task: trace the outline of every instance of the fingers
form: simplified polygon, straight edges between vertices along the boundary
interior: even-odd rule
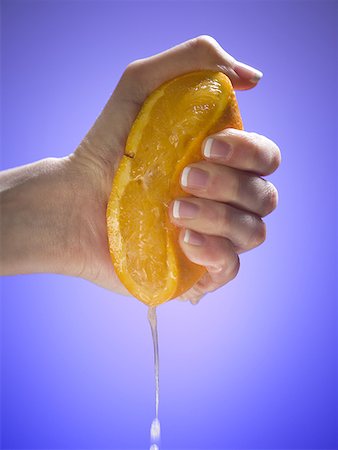
[[[190,260],[207,268],[209,276],[203,280],[203,291],[204,293],[217,288],[221,286],[235,278],[239,270],[240,264],[239,258],[230,241],[224,238],[213,236],[203,235],[188,229],[183,229],[180,233],[179,238],[180,244],[184,253]]]
[[[210,136],[203,142],[203,154],[206,159],[212,161],[235,168],[255,173],[259,175],[268,175],[274,172],[280,164],[281,160],[281,154],[277,145],[272,141],[266,137],[258,134],[229,128],[219,133]]]
[[[165,51],[150,57],[134,61],[127,68],[121,80],[126,95],[141,104],[148,95],[156,88],[166,81],[184,73],[199,70],[209,70],[220,71],[226,74],[230,79],[235,89],[245,90],[254,87],[263,75],[260,71],[243,63],[236,61],[234,57],[227,53],[214,38],[206,35],[202,35],[184,42]]]
[[[206,266],[208,271],[182,298],[195,303],[206,293],[216,289],[231,279],[224,271],[225,261],[235,261],[238,254],[252,249],[263,243],[266,237],[266,227],[261,218],[273,211],[277,207],[278,193],[273,184],[261,178],[260,175],[269,175],[279,166],[281,159],[280,151],[275,143],[263,136],[234,129],[228,129],[208,137],[214,140],[204,140],[202,148],[206,160],[186,166],[181,175],[181,187],[193,196],[175,199],[169,206],[170,219],[176,225],[183,228],[184,237],[181,244],[185,253],[192,261]]]
[[[236,277],[240,267],[240,260],[233,248],[231,242],[226,239],[210,236],[203,236],[189,230],[182,230],[180,234],[180,243],[183,250],[187,257],[198,264],[206,266],[208,272],[194,286],[181,297],[182,300],[190,300],[194,305],[207,293],[215,290],[227,283]]]
[[[237,253],[241,253],[252,249],[258,246],[264,242],[266,237],[266,227],[263,221],[257,215],[246,212],[225,204],[214,201],[202,199],[194,197],[190,197],[176,200],[170,204],[169,209],[170,219],[175,225],[192,230],[199,233],[226,238],[232,242]]]
[[[273,184],[261,178],[246,172],[206,161],[191,164],[185,167],[181,176],[181,185],[183,190],[197,197],[213,200],[229,204],[234,207],[259,215],[257,216],[263,217],[270,213],[276,208],[278,200],[278,194],[277,190]]]

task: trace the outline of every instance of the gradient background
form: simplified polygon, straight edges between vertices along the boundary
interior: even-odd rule
[[[264,71],[264,77],[257,89],[237,94],[246,129],[267,135],[279,144],[284,159],[279,170],[268,178],[279,188],[279,208],[267,218],[268,234],[266,242],[254,251],[241,255],[241,271],[234,281],[204,298],[198,306],[173,301],[158,308],[161,376],[160,418],[162,423],[162,449],[337,449],[337,288],[337,50],[338,36],[337,1],[207,2],[3,1],[2,6],[2,81],[3,169],[51,156],[63,156],[74,150],[95,119],[117,83],[126,65],[134,59],[147,57],[200,34],[211,34],[233,56]],[[2,278],[2,449],[145,449],[149,447],[149,428],[154,412],[154,395],[152,342],[144,305],[135,300],[116,295],[80,279],[45,274]]]

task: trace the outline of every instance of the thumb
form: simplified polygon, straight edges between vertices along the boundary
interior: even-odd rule
[[[134,61],[127,67],[113,93],[97,120],[80,145],[83,148],[87,148],[87,152],[93,150],[93,157],[108,162],[108,166],[113,162],[115,167],[123,153],[125,144],[130,128],[147,96],[160,85],[166,81],[185,73],[200,70],[207,70],[220,71],[226,74],[230,79],[234,89],[245,90],[254,88],[263,75],[260,71],[237,60],[224,50],[215,39],[207,35],[202,35],[184,42],[169,49],[149,57]]]
[[[212,37],[207,35],[202,35],[179,44],[169,49],[155,55],[137,60],[131,63],[127,68],[119,86],[122,95],[129,100],[141,104],[150,93],[164,82],[188,72],[203,70],[221,71],[228,76],[235,90],[245,90],[253,88],[263,76],[262,72],[248,65],[238,61],[223,49],[221,45]]]
[[[263,73],[261,71],[241,62],[235,61],[234,64],[234,70],[240,80],[238,80],[238,85],[237,89],[249,89],[255,86],[260,80],[263,77]]]

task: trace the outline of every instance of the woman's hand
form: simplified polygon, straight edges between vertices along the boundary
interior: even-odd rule
[[[265,225],[261,218],[273,210],[277,203],[277,192],[273,185],[259,177],[275,171],[281,161],[278,147],[270,140],[257,134],[228,129],[214,136],[220,145],[207,146],[205,160],[191,166],[204,172],[197,172],[200,181],[206,181],[205,187],[181,186],[194,197],[185,201],[190,205],[188,216],[197,215],[193,218],[182,218],[186,208],[183,203],[176,204],[175,211],[181,218],[173,217],[174,209],[172,204],[169,211],[172,222],[182,228],[180,243],[185,254],[194,262],[207,266],[208,272],[198,283],[181,298],[196,301],[206,293],[223,285],[236,276],[239,268],[239,253],[249,250],[262,243],[265,238]],[[105,223],[105,211],[115,170],[122,155],[130,128],[145,98],[157,87],[164,82],[186,72],[203,69],[220,70],[229,76],[235,89],[249,89],[256,85],[262,74],[254,69],[239,63],[222,49],[214,39],[208,36],[200,36],[157,55],[131,63],[127,68],[113,94],[102,113],[74,155],[74,163],[82,164],[92,180],[91,196],[98,199],[83,207],[83,212],[90,220],[93,231],[91,245],[83,248],[88,264],[83,267],[82,276],[111,289],[128,294],[116,276],[112,277],[113,270],[108,250]],[[184,169],[183,180],[189,183],[196,181],[196,176],[192,170]],[[222,157],[214,157],[213,153],[221,148],[229,153]]]
[[[46,253],[54,255],[53,264],[36,264],[31,271],[50,271],[82,277],[118,293],[130,295],[115,274],[108,250],[105,213],[114,175],[123,153],[129,131],[146,97],[160,84],[183,73],[205,69],[222,71],[230,78],[235,89],[249,89],[255,86],[263,74],[258,71],[238,62],[223,50],[215,40],[208,36],[201,36],[190,40],[157,55],[135,61],[127,67],[106,106],[75,152],[59,161],[49,161],[49,179],[59,179],[59,188],[47,189],[48,180],[43,169],[41,177],[25,177],[25,189],[27,193],[31,184],[45,182],[50,202],[44,202],[40,214],[46,217],[54,211],[52,217],[59,216],[64,223],[58,229],[58,242],[52,239],[53,248]],[[208,273],[190,290],[182,298],[195,302],[206,293],[223,285],[236,275],[239,265],[238,254],[250,249],[263,242],[265,235],[265,226],[260,218],[275,209],[277,198],[276,188],[259,177],[276,169],[280,161],[280,153],[277,146],[266,138],[252,133],[228,129],[214,136],[217,141],[230,144],[230,153],[219,160],[209,155],[210,145],[203,145],[207,148],[205,160],[191,166],[207,172],[206,186],[201,188],[181,186],[195,197],[185,201],[196,206],[197,217],[183,219],[184,203],[171,205],[169,213],[172,221],[183,228],[180,239],[183,250],[190,259],[208,267]],[[184,169],[182,183],[194,181],[196,177],[192,170]],[[14,270],[12,257],[12,268],[5,267],[4,273],[24,273]],[[204,241],[196,246],[197,235]],[[39,214],[35,209],[35,219]],[[24,274],[28,271],[26,263]]]
[[[180,240],[181,246],[187,257],[198,264],[206,265],[208,272],[193,288],[183,295],[183,299],[189,299],[195,304],[206,292],[210,292],[227,283],[237,275],[240,266],[238,254],[252,249],[264,242],[266,235],[266,226],[261,218],[272,212],[277,207],[278,192],[273,184],[260,177],[273,173],[280,164],[280,153],[278,147],[266,137],[253,133],[228,128],[221,132],[207,138],[203,145],[203,153],[205,160],[186,167],[181,175],[181,187],[195,197],[176,199],[170,206],[170,216],[173,223],[181,227]]]

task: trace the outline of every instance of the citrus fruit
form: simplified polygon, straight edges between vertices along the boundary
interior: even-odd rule
[[[193,286],[206,272],[205,267],[191,262],[184,254],[179,244],[179,234],[180,228],[171,223],[168,212],[169,203],[176,198],[189,195],[181,189],[180,178],[182,171],[188,164],[202,160],[201,143],[208,135],[218,132],[228,127],[242,129],[242,123],[235,95],[230,81],[224,73],[204,70],[184,74],[166,82],[153,91],[146,99],[132,126],[126,143],[125,150],[114,178],[107,209],[107,228],[110,254],[117,276],[132,295],[149,306],[155,306],[181,295]]]

